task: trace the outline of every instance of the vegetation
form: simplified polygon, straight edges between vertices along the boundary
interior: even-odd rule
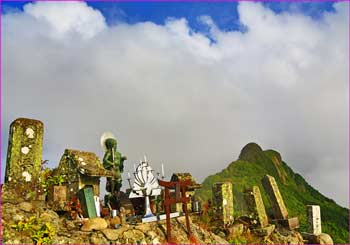
[[[279,187],[289,213],[290,217],[298,216],[300,223],[299,231],[307,231],[306,210],[306,205],[319,205],[321,208],[322,231],[331,235],[335,243],[349,243],[348,237],[349,223],[349,210],[338,205],[331,199],[324,196],[307,183],[301,175],[294,172],[282,159],[278,152],[271,150],[263,151],[256,143],[250,143],[242,149],[241,153],[238,160],[231,163],[227,168],[216,174],[209,176],[204,180],[202,189],[196,191],[196,196],[202,201],[211,200],[211,189],[213,184],[218,181],[229,180],[233,183],[234,200],[235,210],[235,216],[239,216],[245,214],[246,210],[243,195],[244,190],[255,185],[259,186],[265,206],[267,214],[271,216],[272,211],[266,194],[262,186],[261,181],[262,177],[267,174],[274,176]]]
[[[20,221],[15,225],[10,226],[15,229],[19,232],[26,234],[29,234],[31,238],[35,244],[52,244],[52,239],[54,238],[55,232],[54,228],[52,227],[50,223],[42,222],[42,220],[35,216],[33,216],[28,219],[24,221]]]

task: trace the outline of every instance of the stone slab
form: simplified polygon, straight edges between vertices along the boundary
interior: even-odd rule
[[[298,228],[299,228],[299,221],[298,217],[292,217],[294,218],[283,219],[273,220],[274,223],[277,223],[284,227],[289,229],[292,230]]]
[[[318,235],[322,233],[321,223],[321,219],[320,206],[316,205],[307,205],[307,216],[308,226],[309,224],[308,232],[313,234]]]
[[[253,188],[246,190],[244,194],[248,209],[251,214],[252,212],[254,216],[258,218],[260,227],[266,227],[268,224],[268,218],[266,213],[265,208],[261,195],[260,190],[258,186],[253,186]]]
[[[280,220],[288,219],[288,212],[284,203],[283,199],[276,181],[274,177],[269,175],[266,175],[262,180],[262,184],[264,188],[268,195],[273,212],[274,218],[277,219],[282,219]]]

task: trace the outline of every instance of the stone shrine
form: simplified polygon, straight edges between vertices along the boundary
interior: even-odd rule
[[[202,187],[201,184],[198,184],[190,173],[174,173],[171,177],[171,181],[175,182],[178,181],[190,180],[192,184],[186,188],[186,197],[189,197],[191,200],[194,196],[195,192],[195,190],[200,188]],[[171,206],[171,211],[174,212],[183,212],[182,205],[182,203],[176,203]],[[188,210],[192,210],[193,209],[192,205],[193,203],[192,202],[188,202],[187,204],[187,208]],[[171,192],[170,195],[173,196],[174,196],[175,192]]]

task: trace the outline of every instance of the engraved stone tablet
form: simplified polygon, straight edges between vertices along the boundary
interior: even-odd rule
[[[307,219],[309,226],[309,232],[315,235],[318,235],[322,233],[321,225],[321,221],[320,206],[316,205],[308,205],[307,208]]]

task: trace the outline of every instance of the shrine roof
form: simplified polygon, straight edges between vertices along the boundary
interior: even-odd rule
[[[113,172],[108,170],[104,168],[99,158],[95,153],[76,150],[70,149],[66,149],[63,156],[62,157],[61,162],[66,160],[70,160],[75,166],[79,173],[88,176],[102,177],[103,176],[111,177],[113,176]]]

